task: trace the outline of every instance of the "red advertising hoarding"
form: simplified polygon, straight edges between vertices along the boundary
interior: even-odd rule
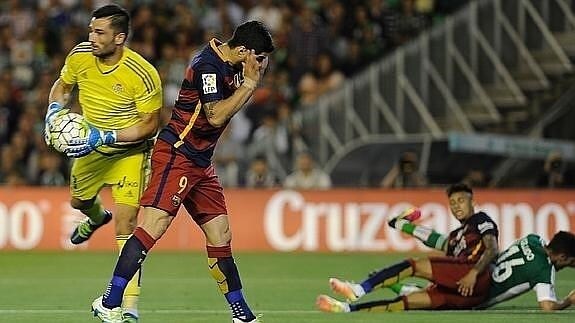
[[[421,224],[430,226],[441,232],[447,232],[458,225],[456,220],[450,215],[444,191],[439,189],[417,190],[395,190],[345,189],[325,191],[251,190],[226,190],[227,203],[233,231],[233,246],[235,250],[270,251],[378,251],[409,251],[425,249],[420,243],[388,227],[386,223],[388,218],[397,214],[405,208],[412,205],[420,207],[422,211]],[[0,250],[114,250],[116,246],[113,236],[115,228],[112,224],[105,226],[86,243],[78,246],[69,244],[69,235],[78,220],[82,218],[81,213],[70,208],[68,200],[69,194],[68,189],[26,188],[0,188]],[[499,225],[501,248],[525,234],[535,232],[548,239],[557,230],[575,231],[575,190],[484,190],[475,192],[476,209],[487,212]],[[183,208],[167,233],[157,245],[157,250],[204,250],[204,237]],[[105,204],[113,210],[109,193],[105,190],[103,197]]]

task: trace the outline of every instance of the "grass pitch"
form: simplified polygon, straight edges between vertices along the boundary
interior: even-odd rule
[[[242,277],[245,296],[255,311],[263,314],[263,321],[267,323],[410,322],[518,322],[575,322],[575,308],[549,315],[538,311],[534,291],[487,311],[448,311],[444,312],[418,311],[399,313],[373,313],[327,314],[316,311],[314,307],[315,297],[321,293],[330,294],[327,279],[332,276],[353,280],[362,280],[369,271],[388,265],[407,256],[398,254],[388,255],[373,253],[368,254],[252,253],[236,253],[236,258]],[[0,322],[98,322],[89,311],[91,301],[102,292],[111,276],[116,257],[115,253],[60,253],[4,252],[0,254]],[[194,322],[211,323],[227,323],[231,321],[225,302],[208,272],[204,253],[156,253],[150,254],[144,269],[143,288],[140,302],[141,322],[148,323]],[[565,296],[571,289],[575,289],[575,270],[566,269],[557,275],[557,290],[559,297]],[[365,300],[391,296],[390,292],[378,291]]]

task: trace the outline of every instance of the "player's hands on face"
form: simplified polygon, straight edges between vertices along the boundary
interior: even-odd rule
[[[469,296],[473,295],[473,291],[475,283],[476,283],[477,275],[477,271],[473,269],[457,282],[458,287],[458,291],[461,295],[465,296]]]
[[[261,66],[263,62],[261,64],[257,59],[258,55],[256,55],[254,50],[249,50],[246,60],[243,64],[243,76],[256,82],[259,82],[260,78],[263,73],[262,72]],[[267,61],[267,57],[266,59],[263,61]]]
[[[90,153],[96,148],[102,145],[107,144],[114,144],[117,140],[117,132],[112,130],[102,130],[88,124],[89,129],[87,137],[74,139],[70,141],[69,146],[65,150],[66,156],[73,158],[78,158],[86,156]]]

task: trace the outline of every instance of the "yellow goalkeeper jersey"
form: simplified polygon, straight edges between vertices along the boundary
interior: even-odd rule
[[[110,66],[99,63],[97,57],[93,56],[90,42],[82,42],[72,49],[68,55],[60,74],[60,80],[67,84],[77,84],[79,91],[79,102],[82,109],[82,114],[89,123],[101,129],[112,129],[117,130],[127,128],[139,122],[138,112],[150,113],[162,107],[162,88],[159,74],[153,66],[137,53],[125,46],[121,60],[115,65]]]

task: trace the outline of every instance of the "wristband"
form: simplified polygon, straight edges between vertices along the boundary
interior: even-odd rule
[[[48,106],[48,108],[46,112],[45,121],[48,122],[50,121],[55,114],[63,109],[62,105],[58,102],[56,101],[52,101]]]
[[[49,104],[48,108],[49,112],[51,110],[58,111],[62,109],[62,106],[59,102],[55,101],[54,101]]]

